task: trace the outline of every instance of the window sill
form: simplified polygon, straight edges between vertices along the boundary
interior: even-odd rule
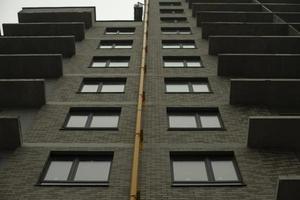
[[[101,131],[117,131],[120,129],[118,128],[66,128],[64,127],[59,130],[66,131],[89,131],[87,130],[94,131],[98,131],[96,130]]]
[[[125,92],[76,92],[76,94],[125,94]]]
[[[214,93],[211,91],[209,92],[165,92],[165,94],[191,94],[189,95],[196,94],[210,94]]]
[[[71,187],[95,187],[99,186],[104,187],[108,187],[109,185],[109,183],[89,183],[78,182],[74,183],[37,183],[36,186],[40,186],[44,187],[45,186],[49,187],[53,186],[56,187],[54,186]]]
[[[242,182],[238,182],[234,183],[233,182],[231,183],[172,183],[172,187],[237,187],[246,186],[246,184]]]
[[[226,131],[226,129],[224,128],[168,128],[168,131]]]

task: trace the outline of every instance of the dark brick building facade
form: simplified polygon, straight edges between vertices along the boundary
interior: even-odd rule
[[[141,150],[139,174],[139,199],[150,200],[155,199],[184,200],[188,199],[205,200],[252,200],[299,199],[300,180],[299,143],[299,102],[300,53],[299,18],[300,2],[289,0],[226,0],[173,0],[150,0],[143,116],[143,144]],[[24,8],[18,14],[20,24],[3,24],[3,34],[0,38],[0,108],[0,200],[96,199],[129,199],[133,152],[143,39],[143,21],[95,21],[95,8]],[[81,169],[95,170],[92,165],[110,160],[107,181],[75,181]],[[205,180],[200,180],[195,177],[188,177],[183,181],[177,181],[178,176],[189,176],[188,170],[200,170],[188,165],[180,165],[184,169],[175,168],[175,162],[202,165],[205,159]],[[55,174],[66,161],[72,162],[67,180],[47,179],[53,168]],[[121,82],[125,84],[123,91],[103,91],[106,83],[110,89]],[[83,127],[70,126],[73,115],[76,123],[84,122]],[[110,116],[118,116],[117,125],[113,125]],[[103,127],[103,121],[96,121],[96,117],[107,117]],[[84,160],[90,165],[80,168]],[[177,121],[172,121],[171,116],[179,117]],[[54,167],[54,160],[62,165]],[[92,91],[83,92],[85,86]],[[218,166],[222,175],[217,176]]]

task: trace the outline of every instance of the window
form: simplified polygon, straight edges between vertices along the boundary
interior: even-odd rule
[[[80,89],[80,93],[120,93],[124,92],[125,89],[126,79],[122,78],[85,78],[82,83]]]
[[[177,56],[167,56],[163,57],[163,66],[166,68],[199,68],[203,67],[200,57],[194,56],[196,57],[190,56],[181,57]]]
[[[189,107],[191,108],[167,108],[169,126],[169,130],[222,130],[224,129],[219,112],[217,108],[195,108]]]
[[[182,9],[160,9],[160,13],[163,14],[180,14],[184,13],[184,10]]]
[[[211,92],[207,79],[199,78],[167,78],[165,79],[166,91],[168,93],[207,93]]]
[[[129,67],[129,65],[130,57],[123,56],[125,57],[94,57],[90,67],[95,68],[125,68]]]
[[[166,23],[185,23],[187,22],[187,18],[185,17],[161,17],[160,20],[161,18],[161,22]]]
[[[162,6],[181,6],[181,2],[159,2],[159,5]]]
[[[97,129],[114,130],[118,129],[119,119],[121,109],[119,108],[91,108],[77,107],[75,108],[71,108],[66,118],[63,129],[72,129],[70,130],[77,129],[75,130]]]
[[[243,185],[241,176],[233,152],[170,152],[173,186],[185,186],[218,185]]]
[[[191,29],[188,27],[162,27],[161,30],[162,34],[171,35],[187,35],[191,34]]]
[[[133,41],[131,40],[102,40],[100,43],[99,48],[102,49],[128,49],[132,48]]]
[[[129,28],[123,27],[125,28],[119,27],[115,27],[113,28],[106,28],[105,34],[108,35],[133,35],[135,31],[135,28]]]
[[[40,185],[98,185],[108,185],[111,166],[113,156],[113,152],[51,152],[48,160],[45,165],[44,170],[40,179],[39,182]]]
[[[183,41],[177,40],[164,40],[163,39],[162,44],[163,49],[192,49],[196,48],[195,42],[192,40],[181,40]]]

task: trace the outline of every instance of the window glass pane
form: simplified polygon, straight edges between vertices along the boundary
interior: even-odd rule
[[[235,170],[234,165],[232,161],[211,161],[211,163],[214,175],[216,181],[237,181],[239,180]]]
[[[135,33],[133,32],[121,32],[118,34],[123,35],[131,35]]]
[[[103,49],[111,49],[112,47],[112,45],[101,45],[100,48]]]
[[[174,181],[208,181],[208,179],[205,165],[204,161],[173,161],[173,165]]]
[[[106,62],[102,61],[104,62],[94,62],[92,63],[92,67],[106,67]]]
[[[129,65],[129,63],[125,61],[113,61],[109,63],[109,67],[128,67]]]
[[[167,84],[166,87],[166,91],[169,92],[189,92],[189,89],[188,84]]]
[[[81,92],[97,92],[99,85],[97,84],[84,84],[81,90]]]
[[[221,126],[218,116],[200,116],[200,118],[201,124],[203,128],[221,128]]]
[[[78,165],[78,166],[74,180],[77,181],[108,181],[109,172],[111,163],[110,161],[80,161]]]
[[[184,67],[184,63],[179,61],[180,62],[177,62],[173,61],[175,62],[167,61],[165,63],[164,61],[164,66],[167,67]]]
[[[124,84],[104,84],[102,87],[101,92],[111,93],[116,92],[124,92],[124,86],[125,88]]]
[[[183,48],[195,48],[195,45],[193,44],[183,44]]]
[[[209,89],[208,85],[206,84],[192,84],[193,91],[196,92],[210,92]]]
[[[73,162],[71,161],[51,161],[51,162],[48,169],[47,173],[44,179],[44,180],[49,181],[66,181],[68,178],[69,173]]]
[[[115,48],[121,49],[125,49],[132,48],[132,46],[130,45],[116,45]]]
[[[163,31],[163,34],[177,34],[177,32],[175,31]]]
[[[187,66],[190,67],[201,67],[202,66],[200,62],[198,61],[187,61]]]
[[[171,45],[172,44],[169,45],[165,44],[164,43],[163,48],[177,48],[175,49],[180,48],[180,45],[175,45],[177,44]]]
[[[190,34],[192,33],[189,31],[180,31],[179,34],[185,35]]]
[[[116,35],[118,33],[116,32],[110,32],[106,31],[106,34],[109,35]]]
[[[169,119],[169,124],[171,128],[197,128],[197,125],[195,116],[171,116],[170,114]]]
[[[67,125],[67,127],[71,127],[78,128],[85,127],[88,117],[89,116],[77,116],[71,115],[69,118]]]
[[[118,126],[119,116],[93,116],[92,121],[90,126],[93,128],[117,128]]]

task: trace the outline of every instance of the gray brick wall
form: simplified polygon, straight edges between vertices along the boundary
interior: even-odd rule
[[[140,164],[140,182],[141,200],[164,199],[175,200],[203,200],[239,199],[252,200],[260,199],[273,200],[275,195],[276,181],[279,175],[291,175],[300,174],[300,164],[295,153],[289,152],[254,150],[246,147],[249,116],[272,115],[279,113],[275,110],[270,110],[265,107],[233,106],[229,105],[229,97],[230,79],[217,77],[217,57],[208,55],[208,41],[201,39],[201,28],[197,28],[195,19],[191,17],[191,13],[185,0],[181,0],[185,13],[177,16],[188,16],[188,23],[178,24],[160,24],[160,18],[158,0],[150,0],[150,25],[148,46],[147,69],[145,87],[146,98],[143,117],[144,144]],[[47,104],[38,111],[31,111],[33,117],[24,116],[27,129],[24,133],[24,146],[13,152],[3,152],[0,156],[0,200],[15,200],[86,199],[120,200],[129,198],[130,180],[137,97],[142,39],[142,25],[135,22],[97,22],[95,26],[87,31],[85,40],[76,44],[77,55],[69,59],[64,59],[64,77],[56,80],[47,80]],[[35,186],[50,151],[54,150],[89,151],[114,151],[114,156],[109,187],[59,187]],[[222,187],[172,187],[169,151],[234,151],[242,176],[246,186]],[[122,107],[119,131],[64,131],[60,129],[71,106],[110,107]],[[168,131],[166,108],[179,106],[208,107],[218,107],[226,129],[222,131]],[[77,93],[83,77],[127,77],[127,82],[124,94],[81,94]],[[209,94],[165,94],[164,77],[185,77],[207,77],[213,92]],[[205,68],[193,69],[166,69],[162,67],[162,56],[200,56]],[[121,69],[92,69],[88,68],[93,56],[131,56],[130,68]],[[101,39],[134,39],[134,48],[130,50],[104,50],[96,49]],[[162,50],[161,45],[161,39],[194,39],[198,49],[178,50]],[[105,26],[136,26],[136,32],[135,36],[103,35]],[[191,26],[193,35],[161,35],[160,26],[182,26]],[[0,115],[13,114],[18,114],[18,111],[4,110]]]

